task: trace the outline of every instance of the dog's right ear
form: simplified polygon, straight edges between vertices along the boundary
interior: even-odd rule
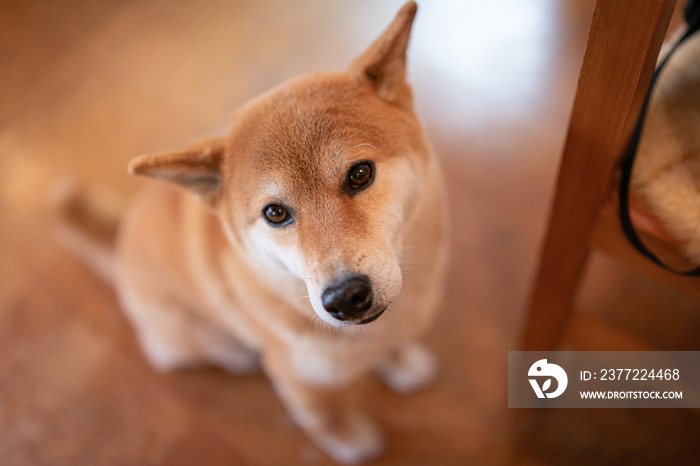
[[[181,151],[144,155],[133,159],[128,166],[129,173],[134,174],[149,176],[178,184],[197,193],[208,206],[214,208],[218,200],[221,181],[221,165],[223,158],[225,145],[223,139],[209,139]]]

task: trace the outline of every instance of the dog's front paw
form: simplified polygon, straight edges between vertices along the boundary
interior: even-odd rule
[[[231,374],[240,375],[256,373],[261,369],[261,363],[259,354],[253,351],[242,348],[236,351],[232,351],[222,354],[216,356],[215,362]]]
[[[376,458],[383,452],[385,443],[382,432],[377,424],[364,414],[355,412],[345,415],[342,421],[335,423],[330,429],[328,425],[322,429],[308,432],[316,444],[338,463],[349,464],[356,464]]]
[[[395,391],[401,393],[409,393],[426,387],[433,383],[437,375],[438,364],[435,358],[427,348],[417,342],[408,342],[393,351],[382,360],[376,368],[376,372],[385,384]]]

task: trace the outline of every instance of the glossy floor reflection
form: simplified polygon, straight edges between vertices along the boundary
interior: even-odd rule
[[[81,0],[70,2],[12,0],[0,3],[0,289],[0,464],[331,464],[295,427],[263,376],[233,377],[215,369],[162,375],[147,366],[109,288],[86,267],[56,246],[44,206],[54,182],[67,174],[128,199],[143,182],[126,176],[126,162],[140,153],[180,147],[199,138],[223,131],[233,110],[248,99],[290,77],[309,71],[341,69],[380,32],[402,1],[257,1],[201,0],[196,2]],[[426,340],[442,360],[442,378],[436,387],[415,396],[399,397],[370,379],[368,404],[389,434],[388,454],[374,464],[688,464],[699,457],[700,416],[689,410],[555,410],[532,413],[508,411],[506,399],[506,351],[515,350],[542,235],[592,8],[592,0],[517,0],[475,1],[422,1],[409,53],[409,73],[420,115],[446,170],[452,226],[452,261],[442,313]],[[698,303],[636,275],[602,257],[594,257],[581,298],[583,308],[670,350],[698,350]]]

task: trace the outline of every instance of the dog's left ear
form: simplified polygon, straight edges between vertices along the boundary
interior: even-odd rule
[[[406,51],[413,21],[417,11],[417,4],[411,0],[400,9],[394,20],[378,39],[363,53],[352,62],[349,68],[349,72],[359,77],[370,85],[379,98],[390,103],[409,109],[413,108],[410,88],[405,79]]]
[[[178,184],[195,192],[209,207],[214,208],[218,200],[221,181],[221,164],[223,159],[225,143],[223,139],[209,139],[181,151],[158,154],[144,155],[133,159],[128,166],[129,173],[149,176]]]

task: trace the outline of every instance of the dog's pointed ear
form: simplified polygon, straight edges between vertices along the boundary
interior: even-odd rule
[[[178,184],[197,193],[204,202],[212,208],[217,204],[221,182],[221,168],[224,152],[225,144],[223,139],[209,139],[181,151],[144,155],[133,159],[128,166],[129,173],[134,174],[149,176]]]
[[[379,98],[388,102],[407,108],[411,108],[411,93],[410,88],[406,82],[406,50],[408,45],[412,24],[417,11],[417,3],[410,1],[400,9],[394,20],[376,41],[363,53],[352,61],[348,71],[366,82],[371,86]]]

